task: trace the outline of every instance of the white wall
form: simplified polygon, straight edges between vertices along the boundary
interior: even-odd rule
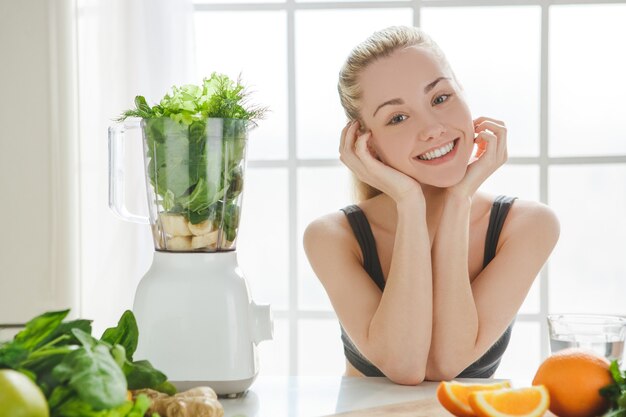
[[[148,226],[122,222],[107,207],[107,128],[121,111],[132,106],[134,96],[140,92],[153,100],[172,85],[191,81],[192,64],[187,62],[193,56],[193,9],[191,1],[145,0],[0,0],[0,203],[0,300],[0,324],[21,323],[44,311],[71,308],[72,316],[93,319],[96,333],[115,323],[125,308],[130,308],[137,283],[150,263],[153,249]],[[129,205],[145,207],[145,193],[140,158],[136,155],[128,158],[137,169],[128,173]],[[141,148],[140,141],[135,140],[135,152]]]
[[[75,8],[72,1],[58,1],[34,0],[20,1],[0,0],[0,249],[0,323],[20,323],[46,310],[66,308],[73,308],[73,315],[79,314],[76,248],[77,244],[76,144],[75,55],[75,28],[71,21]]]

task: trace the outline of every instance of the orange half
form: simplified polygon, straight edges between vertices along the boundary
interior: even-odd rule
[[[505,388],[510,388],[510,383],[507,381],[488,384],[465,383],[454,381],[442,381],[437,388],[437,397],[442,406],[457,417],[475,417],[476,415],[472,409],[468,401],[471,393],[481,391],[488,391],[499,390]]]
[[[540,385],[526,388],[474,392],[469,395],[469,402],[470,406],[478,417],[539,417],[543,416],[549,406],[549,393],[545,386]]]

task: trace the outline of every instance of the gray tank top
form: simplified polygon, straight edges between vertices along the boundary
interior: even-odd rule
[[[348,220],[362,251],[364,268],[380,289],[384,291],[385,284],[384,277],[377,252],[375,240],[368,221],[362,210],[355,204],[342,209]],[[511,323],[499,339],[477,360],[460,373],[456,378],[488,378],[492,377],[499,365],[510,339],[513,323]],[[497,196],[492,206],[486,238],[483,265],[483,270],[495,256],[497,244],[501,230],[509,210],[515,198],[504,196]],[[358,370],[366,376],[385,376],[379,369],[360,353],[343,328],[340,323],[342,341],[344,346],[344,353],[348,361]]]

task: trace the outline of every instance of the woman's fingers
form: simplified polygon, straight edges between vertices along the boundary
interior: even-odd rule
[[[358,157],[364,162],[368,160],[368,158],[373,158],[368,146],[368,141],[371,137],[371,132],[368,131],[363,134],[358,136],[355,142],[355,152]]]
[[[501,121],[485,117],[481,117],[474,120],[474,128],[476,135],[474,141],[477,145],[477,152],[471,159],[465,177],[458,185],[454,186],[455,189],[467,195],[473,195],[476,191],[492,173],[506,161],[506,128]]]
[[[371,146],[368,142],[371,135],[371,131],[359,134],[360,122],[355,121],[343,128],[339,151],[341,156],[355,155],[360,159],[370,157],[375,158],[371,150]],[[357,149],[367,149],[367,154],[361,152],[357,152]]]
[[[474,119],[474,125],[477,125],[485,121],[488,121],[494,123],[503,127],[505,126],[505,123],[502,121],[487,117],[479,117],[476,119]]]
[[[342,129],[340,137],[340,142],[338,151],[339,151],[340,154],[343,151],[345,142],[346,140],[346,135],[348,130],[352,123],[353,122],[348,122],[344,128]]]
[[[364,165],[369,161],[364,160],[362,150],[363,147],[367,148],[367,141],[372,134],[369,132],[358,136],[359,123],[358,121],[354,121],[344,128],[342,132],[342,138],[340,146],[340,160],[360,178],[362,177],[367,170]]]
[[[346,126],[342,132],[341,142],[339,151],[340,155],[340,160],[350,168],[354,164],[354,160],[356,157],[354,154],[354,148],[355,134],[356,126],[357,122],[351,122]]]
[[[342,152],[350,151],[354,147],[355,134],[358,127],[359,121],[353,121],[346,126],[342,132],[342,138],[339,151]]]
[[[507,130],[503,122],[482,117],[483,118],[476,119],[475,132],[494,132],[491,134],[495,134],[497,141],[492,145],[495,149],[498,160],[502,163],[504,163],[508,157],[507,144]]]
[[[474,120],[475,131],[478,132],[483,131],[487,129],[495,133],[499,140],[499,145],[506,145],[507,129],[503,122],[494,119],[490,119],[483,117]]]
[[[477,137],[475,139],[475,143],[477,144],[478,148],[477,152],[475,156],[476,159],[481,158],[484,154],[488,152],[495,156],[497,151],[498,141],[497,137],[492,133],[488,131],[483,131],[478,133]]]

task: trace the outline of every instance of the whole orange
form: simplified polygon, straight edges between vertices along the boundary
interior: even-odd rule
[[[609,370],[609,361],[591,351],[578,348],[569,348],[555,353],[546,359],[539,367],[533,380],[532,385],[545,385],[550,395],[550,411],[561,417],[591,417],[599,415],[606,411],[609,405],[605,398],[598,393],[601,388],[614,382]]]

